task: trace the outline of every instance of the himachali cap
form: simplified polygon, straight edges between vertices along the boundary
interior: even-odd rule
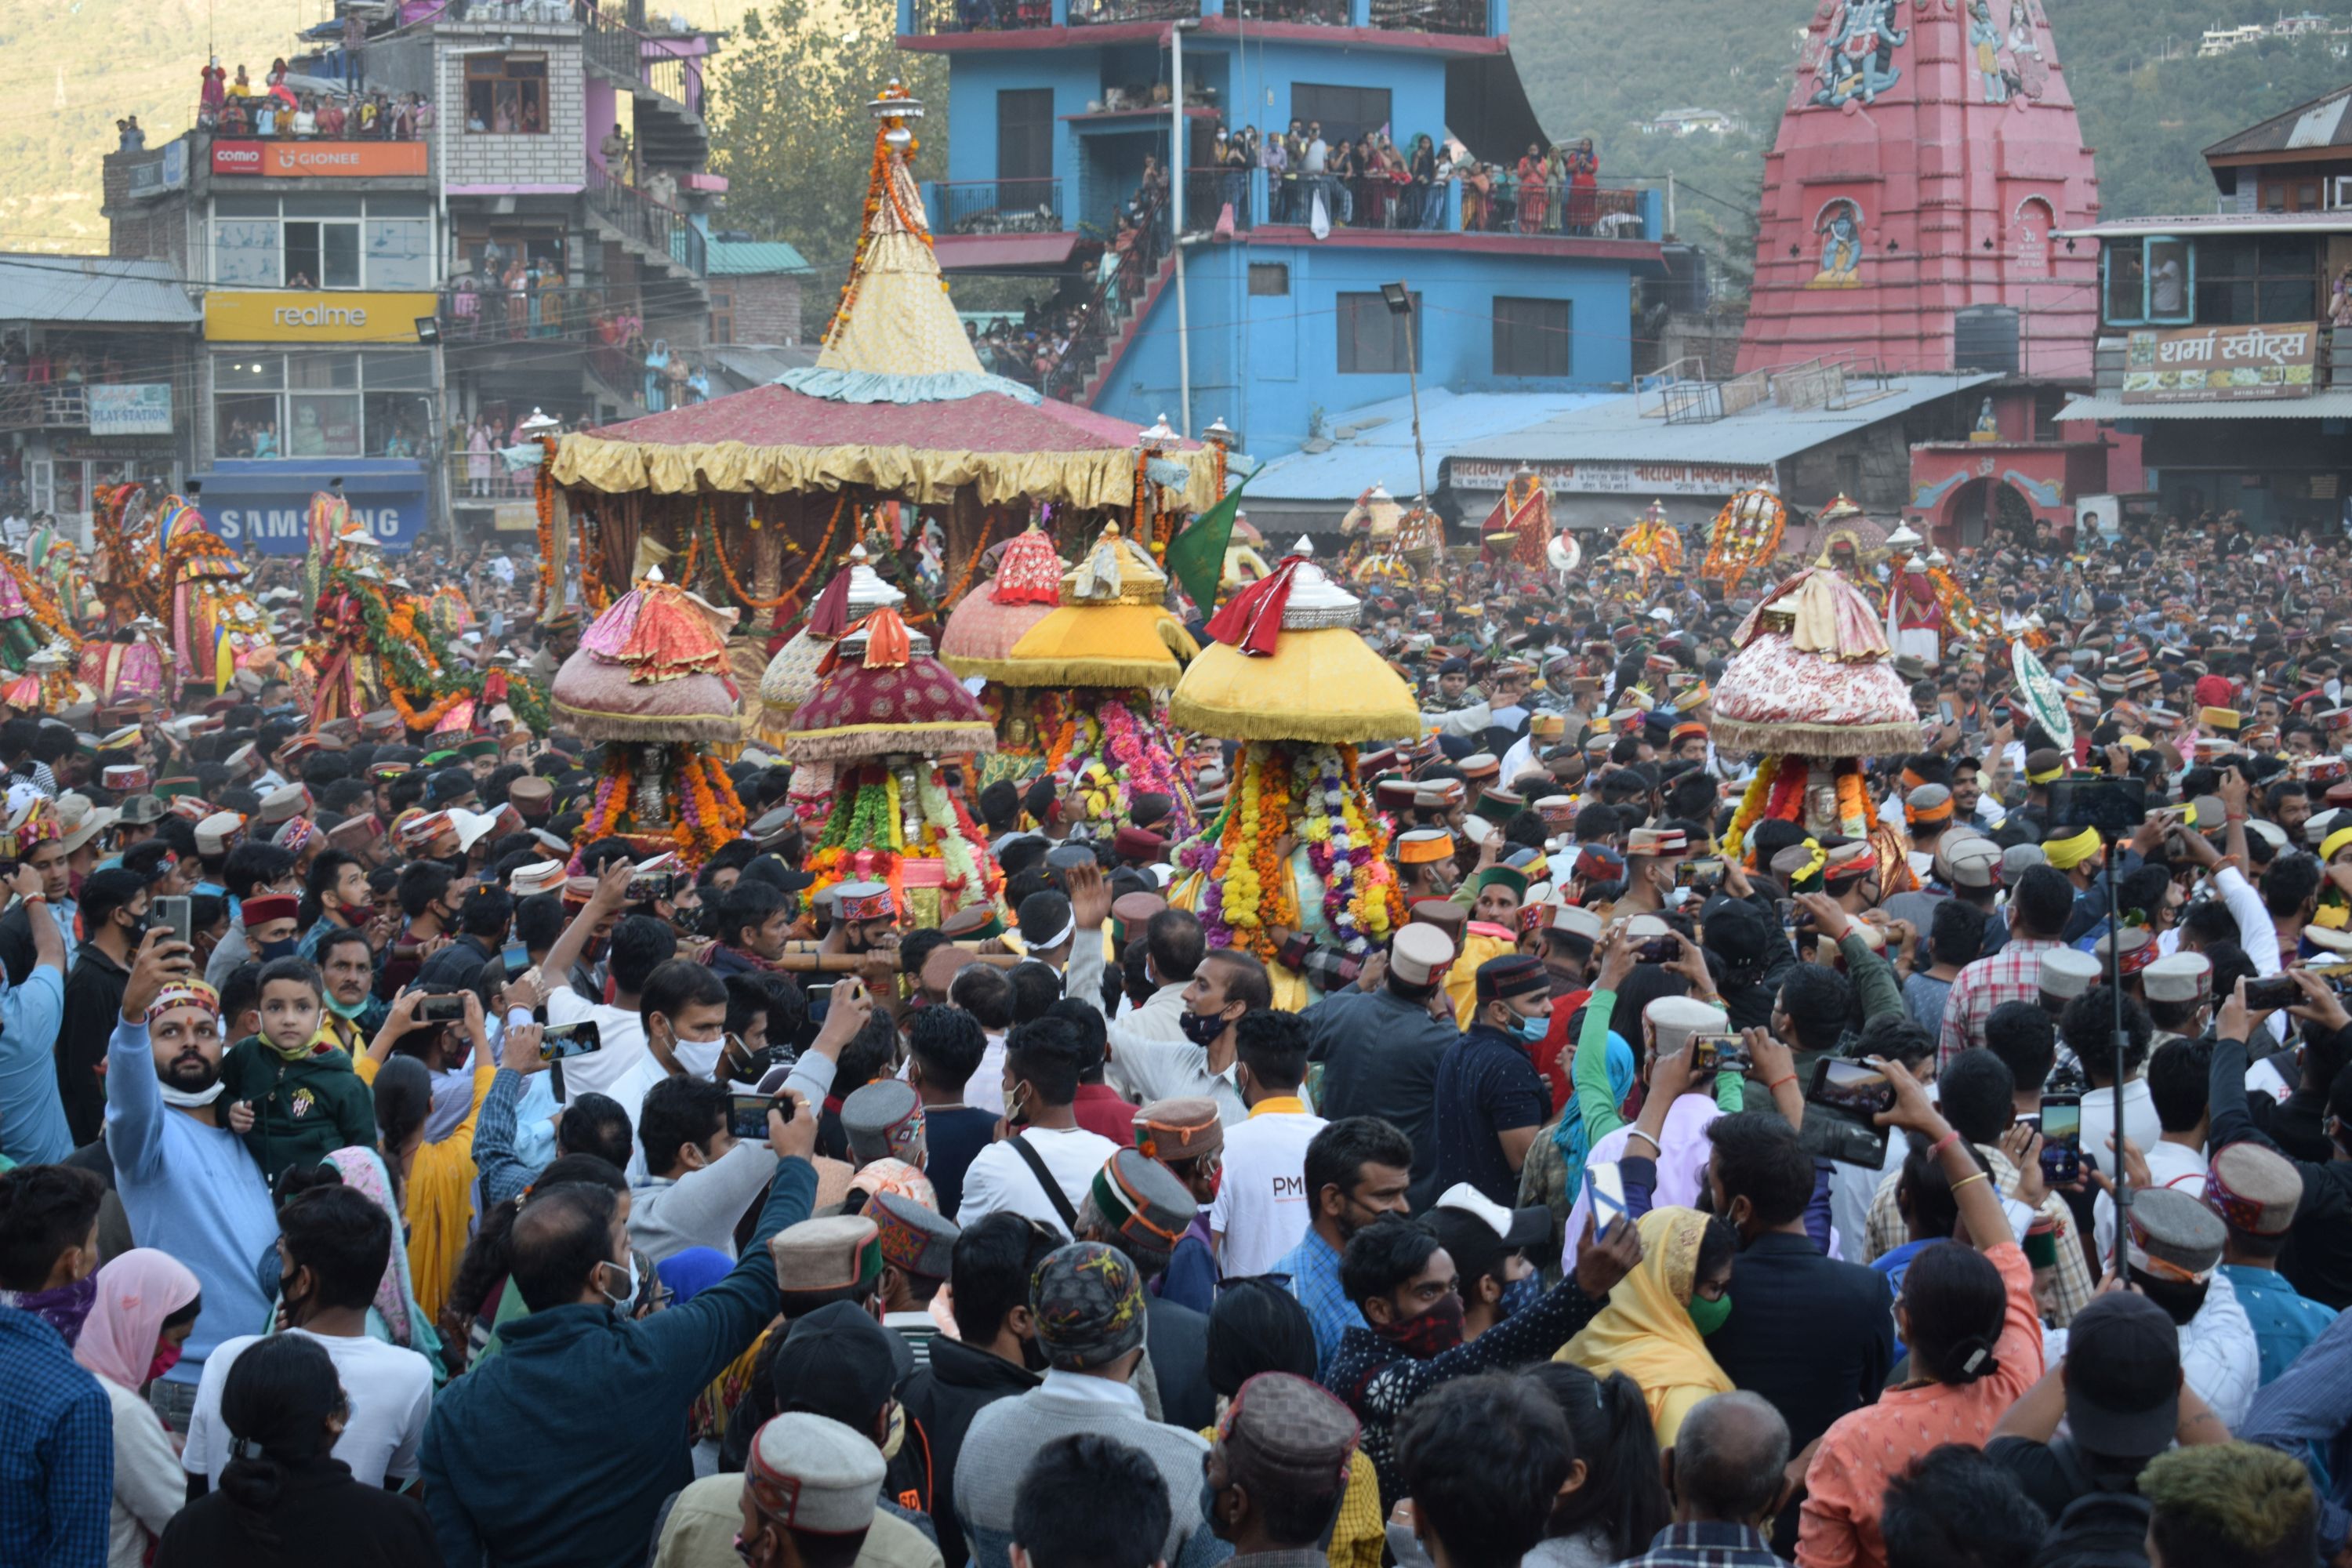
[[[1676,712],[1688,713],[1707,703],[1712,698],[1711,689],[1706,681],[1700,680],[1685,689],[1673,699],[1672,706]]]
[[[1117,857],[1127,859],[1155,860],[1162,857],[1168,846],[1168,839],[1162,835],[1142,828],[1121,825],[1113,833],[1113,851]]]
[[[2234,709],[2211,705],[2200,706],[2198,716],[2200,723],[2208,728],[2233,733],[2239,730],[2243,721],[2242,715]]]
[[[2209,994],[2211,963],[2202,953],[2181,952],[2147,963],[2141,971],[2144,994],[2148,1001],[2187,1005],[2202,999]]]
[[[101,784],[104,788],[118,794],[143,793],[152,785],[152,771],[142,765],[111,764],[101,771]]]
[[[1604,844],[1587,844],[1580,847],[1570,873],[1590,882],[1605,882],[1617,880],[1625,874],[1625,859],[1618,851]]]
[[[345,818],[328,830],[326,838],[332,847],[351,852],[357,853],[373,845],[383,837],[383,824],[380,818],[370,813]]]
[[[2221,1261],[2227,1238],[2227,1226],[2220,1215],[2198,1198],[2178,1189],[2158,1187],[2135,1192],[2129,1214],[2129,1239],[2126,1249],[2126,1264],[2160,1279],[2190,1284],[2207,1279]]]
[[[1911,790],[1905,798],[1905,814],[1907,821],[1916,825],[1937,824],[1951,821],[1954,810],[1953,794],[1948,787],[1938,784],[1926,784]]]
[[[1671,1055],[1680,1051],[1687,1041],[1696,1034],[1722,1032],[1728,1026],[1728,1015],[1722,1009],[1687,996],[1662,996],[1649,1003],[1642,1016],[1654,1035],[1657,1055]]]
[[[269,841],[289,852],[299,853],[318,834],[311,818],[297,816],[280,824]]]
[[[2099,982],[2104,967],[2098,959],[2074,948],[2056,948],[2044,952],[2040,963],[2038,988],[2044,995],[2068,1000],[2080,996]]]
[[[358,726],[361,733],[375,739],[388,739],[396,738],[403,733],[404,728],[396,710],[390,709],[383,709],[371,711],[361,716]]]
[[[1492,823],[1498,825],[1517,815],[1525,806],[1524,797],[1515,792],[1489,785],[1482,790],[1478,810],[1480,815]]]
[[[865,1214],[877,1226],[883,1258],[905,1272],[929,1279],[944,1280],[950,1277],[953,1247],[961,1234],[959,1226],[900,1194],[883,1192],[867,1200]]]
[[[289,784],[269,791],[261,800],[259,816],[264,825],[276,826],[305,814],[312,808],[313,801],[309,790],[300,784]]]
[[[937,1213],[940,1205],[936,1188],[922,1170],[898,1158],[884,1158],[861,1166],[852,1174],[848,1184],[851,1191],[864,1194],[868,1199],[887,1193]],[[870,1202],[864,1211],[872,1217]]]
[[[526,775],[510,781],[507,790],[508,803],[521,816],[527,818],[541,818],[551,814],[553,797],[552,781],[533,775]]]
[[[1396,858],[1400,865],[1420,865],[1439,863],[1450,859],[1454,853],[1453,836],[1449,829],[1413,829],[1398,836],[1394,842]]]
[[[1533,807],[1546,827],[1566,831],[1572,828],[1576,809],[1575,797],[1562,795],[1542,796],[1533,803]]]
[[[866,921],[894,919],[896,912],[892,895],[888,884],[879,881],[839,882],[832,890],[835,901],[835,918],[843,921]]]
[[[1089,1196],[1106,1223],[1134,1245],[1157,1252],[1171,1252],[1200,1209],[1189,1188],[1160,1161],[1136,1149],[1121,1149],[1099,1168],[1090,1184]]]
[[[1493,779],[1500,773],[1500,760],[1494,753],[1481,752],[1465,757],[1456,765],[1466,779],[1475,782]]]
[[[1139,1108],[1133,1120],[1134,1148],[1149,1158],[1170,1164],[1223,1152],[1224,1141],[1223,1124],[1214,1101],[1202,1097],[1183,1097],[1158,1100]]]
[[[1229,1478],[1249,1488],[1252,1496],[1335,1497],[1344,1486],[1360,1438],[1360,1423],[1346,1405],[1326,1389],[1296,1374],[1270,1371],[1250,1377],[1240,1387],[1217,1427],[1215,1444],[1223,1450]]]
[[[887,1466],[871,1438],[837,1421],[800,1410],[772,1417],[754,1433],[746,1462],[744,1483],[759,1513],[787,1528],[813,1535],[845,1537],[871,1530]]]
[[[568,879],[565,866],[561,861],[541,860],[518,867],[509,877],[509,889],[518,898],[562,892]]]
[[[768,1245],[781,1290],[800,1294],[847,1290],[871,1285],[880,1275],[881,1257],[875,1221],[860,1216],[831,1215],[803,1220],[772,1236]]]
[[[1112,916],[1128,932],[1133,932],[1168,907],[1166,899],[1157,892],[1138,890],[1119,895],[1112,902]]]
[[[1391,942],[1389,967],[1407,985],[1426,985],[1432,984],[1455,958],[1453,941],[1436,926],[1424,922],[1410,921],[1398,931]]]
[[[1032,1277],[1030,1298],[1039,1339],[1053,1366],[1082,1372],[1115,1361],[1143,1343],[1145,1317],[1141,1278],[1131,1259],[1105,1243],[1079,1242],[1060,1247],[1041,1260]]]
[[[2203,1202],[2234,1229],[2263,1237],[2287,1234],[2302,1200],[2304,1183],[2295,1165],[2273,1148],[2250,1140],[2227,1144],[2211,1157],[2203,1194]]]
[[[1633,828],[1629,834],[1625,853],[1628,858],[1681,858],[1687,855],[1689,847],[1685,831],[1678,828]]]
[[[1604,931],[1603,922],[1596,911],[1574,905],[1561,903],[1542,906],[1546,918],[1542,929],[1581,940],[1589,943],[1597,943]]]
[[[1414,807],[1421,786],[1414,781],[1407,779],[1383,779],[1375,787],[1376,805],[1383,811],[1395,813]]]
[[[2153,963],[2158,952],[2158,945],[2151,934],[2144,928],[2126,927],[2119,932],[2112,932],[2100,938],[2095,944],[2095,956],[2103,973],[2106,970],[2111,954],[2116,956],[2116,973],[2125,978],[2140,973]]]
[[[290,920],[298,918],[299,900],[293,895],[266,895],[244,900],[239,907],[240,921],[248,931],[272,921],[282,919]]]
[[[194,837],[199,855],[224,855],[243,837],[246,817],[234,812],[221,811],[207,816],[195,825]]]
[[[1509,953],[1489,959],[1478,966],[1475,975],[1476,999],[1480,1005],[1528,994],[1549,994],[1549,973],[1538,960],[1531,955]]]
[[[1865,841],[1857,840],[1826,849],[1822,874],[1825,881],[1853,879],[1877,869],[1876,851]]]
[[[1972,834],[1956,843],[1948,843],[1939,848],[1936,858],[1948,881],[1954,887],[1982,889],[1997,885],[2000,880],[2003,852],[1993,840]]]
[[[170,802],[192,795],[201,787],[199,779],[187,776],[163,779],[156,784],[154,792],[161,799]]]
[[[855,1163],[862,1164],[887,1157],[915,1159],[911,1152],[920,1148],[924,1126],[923,1107],[915,1090],[902,1079],[884,1079],[864,1085],[846,1096],[838,1115]]]

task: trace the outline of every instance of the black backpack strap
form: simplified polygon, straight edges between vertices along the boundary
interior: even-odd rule
[[[1076,1229],[1076,1214],[1066,1194],[1051,1173],[1040,1155],[1023,1135],[1017,1134],[1006,1140],[1035,1177],[1069,1235],[1075,1237]]]

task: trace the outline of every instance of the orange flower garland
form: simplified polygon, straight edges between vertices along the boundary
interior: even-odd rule
[[[683,858],[698,868],[727,843],[742,836],[749,818],[719,761],[709,753],[682,746],[672,748],[673,758],[683,758],[677,778],[682,805],[672,832]]]
[[[536,513],[535,531],[540,552],[539,594],[531,613],[534,619],[544,614],[555,599],[562,565],[557,557],[553,516],[554,486],[551,472],[556,444],[552,437],[540,437],[542,457],[535,473],[534,496]]]
[[[756,597],[742,586],[729,561],[714,519],[709,525],[713,554],[730,591],[739,602],[752,611],[774,610],[793,600],[824,560],[847,503],[847,492],[841,492],[826,528],[801,576],[772,598]]]

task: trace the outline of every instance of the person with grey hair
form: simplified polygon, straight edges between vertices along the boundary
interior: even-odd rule
[[[1776,1512],[1785,1488],[1784,1470],[1790,1456],[1790,1433],[1783,1417],[1769,1401],[1752,1393],[1736,1392],[1710,1396],[1690,1409],[1664,1458],[1666,1479],[1675,1501],[1674,1521],[1655,1536],[1648,1552],[1628,1560],[1619,1568],[1775,1568],[1780,1563],[1761,1528]]]

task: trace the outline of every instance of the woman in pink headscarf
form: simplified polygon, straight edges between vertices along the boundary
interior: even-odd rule
[[[161,1250],[135,1247],[98,1270],[96,1298],[75,1347],[75,1361],[96,1376],[111,1404],[115,1458],[109,1538],[109,1568],[142,1568],[163,1528],[187,1500],[186,1479],[169,1431],[143,1397],[146,1385],[176,1364],[200,1310],[200,1284],[192,1270]]]

